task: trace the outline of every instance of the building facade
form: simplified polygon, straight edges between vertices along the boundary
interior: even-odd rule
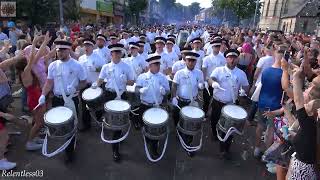
[[[81,23],[87,24],[87,23],[91,24],[100,23],[107,24],[112,23],[113,17],[114,17],[113,10],[113,2],[109,1],[99,0],[82,0],[80,4],[80,19]]]
[[[262,0],[262,11],[259,26],[262,30],[281,30],[286,33],[295,33],[299,32],[303,33],[312,34],[316,33],[318,21],[319,19],[317,16],[320,10],[320,2],[317,0]]]

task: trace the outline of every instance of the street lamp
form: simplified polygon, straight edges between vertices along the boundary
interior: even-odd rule
[[[60,26],[62,27],[64,23],[63,12],[63,5],[62,0],[59,0],[59,7],[60,21]]]

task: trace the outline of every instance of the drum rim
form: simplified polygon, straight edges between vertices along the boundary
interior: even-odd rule
[[[114,112],[121,113],[122,112],[126,112],[130,111],[131,107],[131,105],[128,101],[120,99],[121,100],[111,100],[104,103],[104,109],[105,111]],[[129,108],[125,110],[119,111],[112,110],[106,107],[106,104],[112,101],[121,101],[127,103],[129,106]]]
[[[169,114],[165,109],[157,107],[153,107],[148,109],[143,113],[142,118],[143,122],[148,125],[159,126],[161,126],[166,125],[169,119]],[[145,118],[145,114],[148,110],[152,110],[150,109],[160,109],[164,111],[167,115],[167,117],[165,121],[161,123],[157,124],[154,124],[146,121]]]
[[[223,106],[221,110],[221,113],[225,115],[230,118],[231,118],[236,121],[242,121],[248,118],[248,114],[246,110],[242,107],[238,105],[232,104],[228,104],[224,106]],[[224,108],[227,106],[234,106],[238,107],[243,110],[244,110],[245,114],[246,112],[246,117],[239,119],[241,118],[236,118],[232,117],[229,115],[225,113]]]
[[[196,120],[203,119],[205,117],[205,113],[201,108],[193,106],[186,106],[184,107],[182,107],[179,113],[180,115],[188,118],[189,119],[198,119]],[[182,111],[184,108],[188,108],[186,107],[192,107],[197,108],[203,112],[203,115],[200,117],[195,118],[189,117],[185,115],[181,112],[184,112]]]
[[[99,89],[101,93],[100,94],[100,95],[93,99],[86,99],[84,96],[84,92],[89,89],[93,89],[90,87],[86,89],[85,89],[82,94],[81,96],[84,101],[93,101],[102,96],[103,92],[102,88],[98,87],[95,89]]]
[[[74,115],[72,110],[70,108],[63,106],[56,106],[58,107],[54,107],[47,111],[44,115],[44,123],[47,125],[53,125],[57,126],[67,124],[68,122],[73,120],[74,119]],[[69,109],[72,113],[72,116],[67,120],[63,122],[57,123],[52,123],[48,121],[47,120],[46,116],[50,110],[54,109],[55,108],[61,108],[61,107]]]

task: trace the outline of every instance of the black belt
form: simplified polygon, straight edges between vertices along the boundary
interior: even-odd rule
[[[151,107],[157,104],[153,103],[149,103],[142,101],[141,102],[141,103],[147,106],[151,106]]]
[[[63,99],[63,96],[61,95],[54,95],[54,97],[56,97],[60,99]],[[77,93],[76,96],[72,97],[73,98],[77,97],[78,95]],[[67,95],[65,96],[70,96],[68,95]]]
[[[190,99],[186,99],[179,97],[177,97],[178,100],[186,103],[190,103],[192,101]]]

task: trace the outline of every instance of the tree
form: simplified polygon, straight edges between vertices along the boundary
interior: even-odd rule
[[[164,14],[164,19],[166,19],[167,20],[171,13],[175,8],[175,0],[159,0],[160,8],[161,12],[167,12],[165,13]]]
[[[238,19],[238,24],[240,24],[240,20],[242,20],[250,17],[255,14],[256,2],[255,0],[213,0],[212,4],[216,6],[218,8],[222,8],[220,9],[226,8],[232,10],[237,17]],[[259,1],[259,7],[261,5]]]
[[[129,3],[127,9],[128,7],[127,11],[128,10],[132,18],[133,17],[135,20],[133,21],[139,20],[140,18],[140,13],[147,8],[148,4],[148,1],[146,0],[131,0],[127,3]],[[136,21],[135,23],[137,23]]]
[[[200,7],[200,3],[196,2],[194,2],[188,7],[190,8],[191,16],[193,17],[198,14],[199,14],[201,8]]]

